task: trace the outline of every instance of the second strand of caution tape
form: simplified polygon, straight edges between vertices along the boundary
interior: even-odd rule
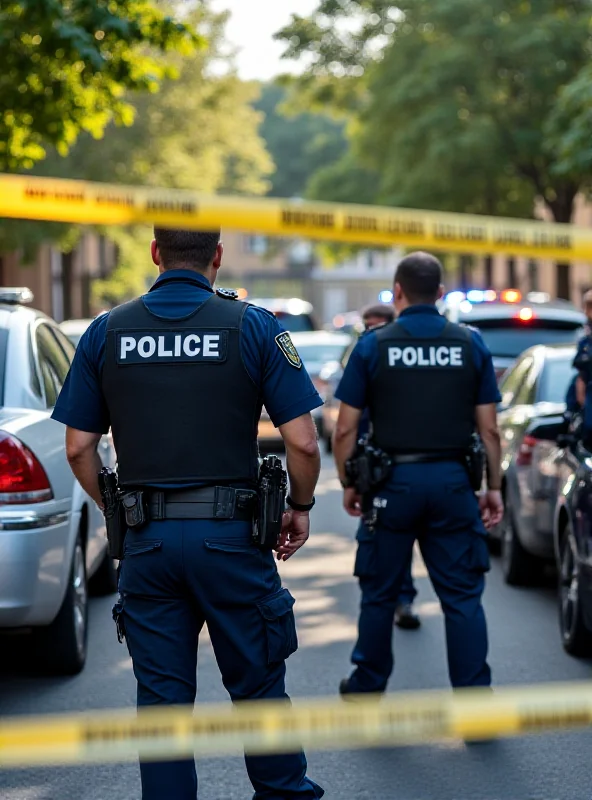
[[[243,749],[253,753],[278,753],[304,746],[310,749],[348,749],[383,746],[398,746],[451,739],[484,739],[561,729],[588,727],[592,724],[592,683],[555,684],[490,691],[428,692],[390,695],[382,700],[363,698],[351,703],[333,699],[299,702],[293,707],[285,702],[247,702],[231,706],[166,707],[141,710],[138,715],[132,710],[100,711],[58,716],[4,719],[0,723],[0,767],[11,767],[119,762],[136,758],[166,760],[195,754],[205,756],[231,754]]]

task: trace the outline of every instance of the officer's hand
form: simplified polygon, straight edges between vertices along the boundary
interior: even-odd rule
[[[305,544],[309,537],[310,520],[308,512],[300,512],[292,510],[284,512],[282,524],[282,528],[278,542],[277,551],[277,561],[281,560],[286,561],[301,547]]]
[[[356,492],[355,488],[351,487],[344,490],[344,497],[343,504],[346,511],[350,516],[357,517],[362,516],[361,502],[361,496]]]
[[[500,491],[492,491],[490,490],[481,496],[479,502],[483,522],[487,530],[492,529],[502,521],[504,510],[504,506],[501,493]]]

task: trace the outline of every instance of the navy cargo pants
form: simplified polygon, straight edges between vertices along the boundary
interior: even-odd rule
[[[454,462],[395,465],[387,484],[374,500],[379,520],[373,534],[364,525],[359,528],[355,573],[359,580],[362,593],[358,640],[352,653],[352,662],[356,667],[350,679],[350,692],[384,692],[394,664],[392,649],[393,621],[395,609],[414,544],[417,538],[432,583],[441,603],[445,619],[449,674],[453,687],[490,686],[490,670],[486,661],[488,645],[486,622],[481,600],[484,587],[484,574],[489,568],[489,552],[476,498],[470,487],[468,476],[462,464]]]
[[[233,701],[261,698],[285,699],[285,659],[298,648],[291,594],[282,588],[272,552],[263,553],[251,543],[251,525],[241,521],[172,520],[153,522],[139,532],[128,531],[120,580],[126,638],[138,684],[137,697],[138,707],[195,703],[198,635],[206,622],[223,682]],[[319,799],[325,792],[306,776],[306,760],[303,752],[268,756],[245,756],[247,770],[255,791],[254,800]],[[197,778],[194,759],[171,762],[140,763],[143,800],[196,800]]]

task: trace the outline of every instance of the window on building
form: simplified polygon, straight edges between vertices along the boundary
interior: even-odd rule
[[[243,240],[243,247],[245,253],[258,256],[263,256],[267,254],[268,250],[268,239],[266,236],[258,235],[246,235]]]

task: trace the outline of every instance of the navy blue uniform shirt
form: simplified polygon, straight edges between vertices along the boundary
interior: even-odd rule
[[[298,368],[291,364],[275,340],[284,330],[271,313],[261,308],[249,306],[244,315],[241,339],[241,355],[248,373],[260,390],[263,403],[274,425],[278,427],[320,406],[322,402],[304,367]],[[52,414],[53,419],[79,430],[95,433],[107,433],[110,427],[110,418],[101,387],[101,374],[105,359],[105,341],[109,313],[95,319],[81,338],[72,365]],[[192,270],[168,270],[158,278],[148,294],[143,297],[147,309],[160,317],[179,318],[189,315],[211,296],[210,284],[204,276]]]
[[[355,408],[362,410],[369,406],[369,395],[371,383],[379,367],[379,354],[375,332],[371,331],[362,336],[349,358],[345,371],[335,395],[339,400]],[[491,354],[478,331],[472,330],[472,348],[479,379],[477,405],[482,405],[500,402],[501,398],[498,387]],[[397,322],[403,326],[410,335],[419,338],[429,338],[439,335],[447,323],[446,318],[440,314],[436,307],[431,305],[416,305],[406,309],[399,315]]]

